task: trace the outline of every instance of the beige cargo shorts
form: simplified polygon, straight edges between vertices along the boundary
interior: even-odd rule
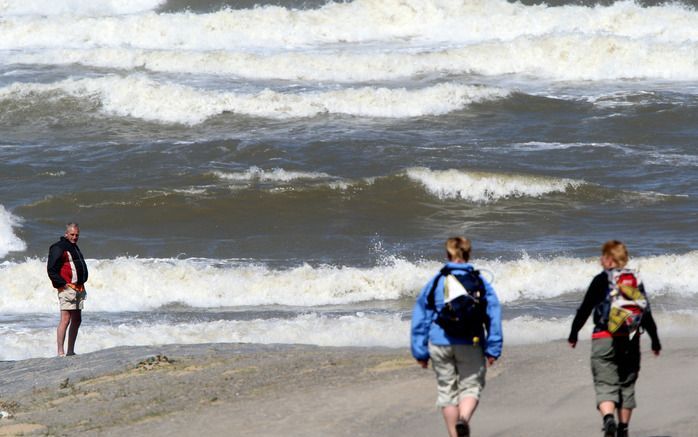
[[[466,397],[472,397],[478,399],[485,385],[486,367],[486,360],[481,346],[465,345],[458,345],[442,346],[429,344],[429,351],[432,362],[432,366],[436,374],[438,395],[436,404],[438,408],[453,405],[458,405],[461,400]]]
[[[86,290],[78,291],[68,286],[63,287],[65,288],[58,290],[58,297],[60,308],[60,310],[83,310],[83,303],[86,298]]]

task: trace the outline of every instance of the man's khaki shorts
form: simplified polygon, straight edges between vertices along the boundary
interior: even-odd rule
[[[86,298],[86,291],[77,291],[70,287],[66,286],[61,290],[58,291],[58,298],[60,306],[60,310],[83,310],[83,302]]]
[[[432,366],[436,374],[438,395],[436,404],[439,408],[451,405],[458,405],[460,401],[467,397],[479,398],[481,392],[485,385],[486,360],[481,346],[465,345],[442,346],[429,344],[429,351],[432,362]]]

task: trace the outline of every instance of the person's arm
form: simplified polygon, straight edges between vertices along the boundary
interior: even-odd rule
[[[501,356],[503,344],[503,334],[501,320],[501,306],[495,291],[493,287],[487,281],[483,279],[485,287],[487,304],[486,309],[488,318],[487,335],[485,351],[486,356],[490,365]]]
[[[430,326],[433,318],[433,310],[426,308],[427,295],[431,289],[433,281],[440,278],[437,276],[427,283],[419,295],[413,308],[411,324],[411,351],[413,356],[422,367],[426,368],[430,357],[428,349],[428,339]]]
[[[584,325],[593,310],[605,297],[607,286],[607,280],[605,274],[602,273],[593,279],[585,295],[581,305],[577,310],[575,317],[573,320],[570,333],[568,338],[568,342],[573,349],[578,341],[578,333]]]
[[[50,279],[53,285],[57,288],[61,288],[65,286],[66,282],[60,275],[60,271],[63,264],[62,257],[63,259],[63,250],[59,245],[54,245],[50,247],[47,264],[47,272]]]
[[[652,314],[651,308],[648,300],[648,306],[645,312],[642,317],[641,324],[642,328],[647,332],[650,337],[651,341],[651,349],[655,355],[659,355],[661,350],[661,344],[658,336],[658,332],[656,324]],[[641,283],[640,287],[642,292],[646,295],[643,285]]]
[[[649,335],[651,339],[651,349],[655,355],[659,355],[662,347],[658,336],[657,327],[652,315],[651,310],[643,315],[641,325]]]

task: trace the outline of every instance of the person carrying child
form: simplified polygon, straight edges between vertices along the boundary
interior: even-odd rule
[[[591,366],[596,396],[596,405],[602,417],[604,437],[627,437],[629,423],[633,410],[636,406],[635,395],[635,386],[640,368],[640,336],[642,328],[647,332],[651,340],[651,349],[655,355],[659,355],[661,347],[656,327],[644,287],[636,271],[625,268],[628,261],[628,252],[626,246],[620,241],[612,240],[605,243],[602,248],[601,264],[605,270],[594,277],[574,318],[568,340],[572,348],[576,347],[578,333],[592,312],[594,324],[591,349]]]

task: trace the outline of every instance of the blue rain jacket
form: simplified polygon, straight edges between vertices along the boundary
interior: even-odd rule
[[[440,326],[434,322],[437,314],[444,306],[444,283],[445,277],[441,275],[436,275],[427,283],[419,295],[413,309],[411,328],[411,349],[413,357],[418,360],[425,361],[429,359],[428,344],[430,342],[435,345],[472,344],[472,340],[467,338],[459,338],[448,336]],[[489,326],[485,326],[487,334],[486,338],[482,344],[485,355],[497,358],[501,355],[503,339],[501,323],[501,307],[494,289],[485,278],[482,278],[486,290],[485,297],[487,301],[487,314],[489,318]],[[431,289],[433,281],[438,279],[438,283],[434,293],[435,310],[427,309],[427,295]],[[474,268],[470,263],[461,264],[449,262],[445,265],[452,268]],[[455,269],[451,274],[458,275],[463,273]]]

